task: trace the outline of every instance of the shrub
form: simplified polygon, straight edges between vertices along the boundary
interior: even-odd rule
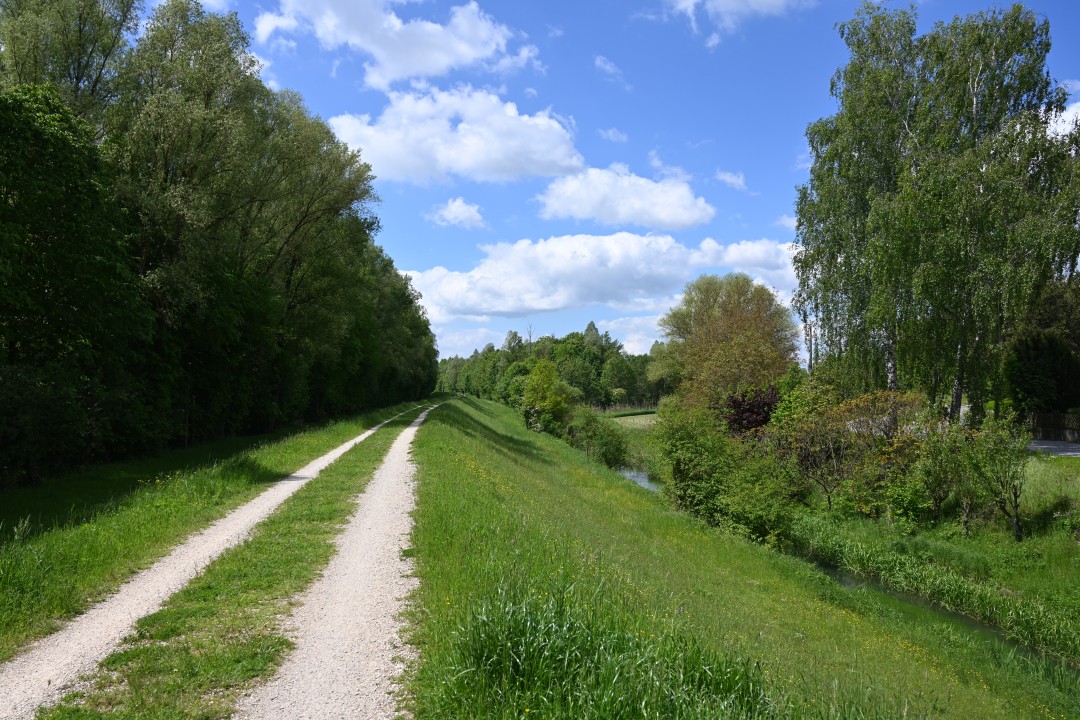
[[[779,401],[777,386],[769,385],[764,387],[744,389],[730,393],[725,399],[720,410],[720,415],[726,422],[729,432],[738,436],[768,423]]]
[[[571,445],[583,450],[590,459],[595,459],[612,468],[618,468],[625,465],[628,454],[628,445],[625,432],[614,422],[597,414],[588,408],[578,407],[575,411],[568,432]]]

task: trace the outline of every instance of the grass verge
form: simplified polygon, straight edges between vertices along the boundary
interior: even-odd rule
[[[460,399],[434,410],[413,445],[420,485],[413,543],[420,584],[410,613],[419,656],[408,683],[416,718],[639,717],[844,717],[1066,718],[1080,715],[1080,687],[1076,675],[976,637],[954,622],[929,612],[916,617],[870,588],[848,590],[799,561],[704,526],[561,443],[521,429],[511,411],[491,403]]]
[[[355,508],[354,498],[363,490],[398,434],[418,413],[412,412],[395,420],[350,451],[289,498],[272,516],[258,525],[250,540],[224,553],[186,588],[173,596],[162,610],[140,620],[123,647],[102,663],[102,670],[87,689],[69,696],[61,705],[39,713],[39,718],[135,718],[151,720],[170,718],[227,718],[231,713],[238,693],[256,679],[269,677],[293,644],[281,633],[280,620],[289,610],[293,597],[311,583],[332,556],[334,539]]]
[[[209,464],[197,465],[190,453],[168,454],[156,462],[146,460],[105,466],[126,479],[121,482],[101,468],[90,469],[41,488],[23,491],[17,498],[21,508],[72,507],[64,495],[55,495],[65,487],[74,489],[73,496],[84,498],[95,493],[81,488],[81,483],[126,484],[137,470],[143,473],[135,482],[136,489],[93,503],[42,528],[31,515],[7,527],[0,526],[0,661],[13,656],[26,642],[54,631],[63,620],[75,616],[119,586],[129,576],[160,558],[182,539],[258,494],[267,484],[285,476],[365,430],[409,407],[404,404],[253,447]],[[41,496],[52,496],[51,506]]]

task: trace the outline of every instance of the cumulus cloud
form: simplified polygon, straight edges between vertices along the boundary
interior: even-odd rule
[[[467,203],[461,196],[449,200],[444,204],[436,208],[428,217],[440,226],[456,226],[468,229],[481,229],[487,227],[478,205]]]
[[[746,192],[747,188],[744,176],[742,172],[733,172],[721,170],[717,170],[715,176],[717,180],[734,189]]]
[[[360,150],[378,178],[417,183],[446,180],[452,175],[472,180],[492,182],[509,181],[528,176],[557,176],[577,171],[585,164],[574,145],[568,122],[548,110],[531,115],[520,113],[513,102],[505,102],[493,93],[463,86],[449,91],[434,89],[389,93],[390,103],[376,120],[369,115],[342,115],[331,118],[328,122],[340,138],[354,148]]]
[[[540,215],[544,219],[567,218],[591,220],[607,225],[633,225],[655,229],[682,230],[711,221],[716,210],[701,197],[696,197],[686,181],[675,178],[666,178],[656,181],[634,175],[626,165],[614,164],[606,169],[590,168],[580,173],[556,179],[537,198],[542,204]]]
[[[725,267],[735,271],[746,273],[763,284],[780,292],[782,299],[789,299],[798,281],[792,263],[796,247],[793,243],[776,241],[766,238],[746,240],[723,245],[708,237],[701,244],[694,257],[695,264],[700,265]]]
[[[625,133],[613,127],[611,128],[598,130],[598,133],[601,138],[610,142],[619,143],[624,143],[629,141],[629,136]]]
[[[686,16],[695,32],[699,29],[697,22],[699,10],[703,12],[720,33],[733,33],[743,21],[756,16],[782,16],[790,11],[810,7],[816,4],[816,0],[664,0],[665,5],[671,10]],[[711,48],[720,42],[718,33],[712,33],[707,42]]]
[[[453,271],[441,266],[421,271],[407,271],[435,324],[464,319],[484,323],[494,316],[519,317],[535,313],[603,305],[629,312],[662,313],[673,304],[676,292],[692,277],[708,267],[742,271],[789,297],[795,283],[791,267],[792,245],[765,239],[742,241],[724,246],[709,238],[696,247],[684,246],[670,236],[621,232],[609,235],[572,235],[480,246],[485,256],[472,270]]]
[[[784,214],[780,216],[774,223],[776,225],[794,231],[797,227],[797,218],[793,216]]]
[[[255,36],[258,43],[265,43],[276,32],[310,31],[325,49],[334,49],[345,46],[371,56],[373,60],[365,64],[365,81],[368,86],[386,90],[392,83],[406,79],[442,76],[454,69],[486,62],[496,69],[506,70],[536,62],[536,47],[529,46],[514,54],[507,55],[507,46],[514,33],[483,12],[475,1],[451,8],[449,20],[444,25],[424,19],[403,20],[390,8],[394,0],[280,0],[278,11],[261,13],[255,20]]]
[[[692,262],[693,250],[678,243],[669,235],[643,235],[622,232],[604,236],[582,235],[558,236],[543,240],[524,240],[480,246],[485,256],[475,268],[464,272],[438,267],[429,270],[407,273],[422,296],[434,322],[443,322],[451,318],[465,318],[484,322],[492,316],[516,317],[534,313],[600,304],[627,303],[665,293],[682,283]]]

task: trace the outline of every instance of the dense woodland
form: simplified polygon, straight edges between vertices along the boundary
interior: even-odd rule
[[[435,386],[437,351],[419,296],[378,245],[371,169],[292,93],[267,89],[237,16],[205,13],[195,0],[168,0],[140,27],[140,4],[132,0],[5,0],[0,3],[0,483],[29,482],[65,465],[244,432],[263,432],[297,421],[311,421],[428,394]]]

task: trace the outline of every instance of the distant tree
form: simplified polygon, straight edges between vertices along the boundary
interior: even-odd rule
[[[522,411],[526,426],[534,430],[562,437],[569,423],[575,402],[575,390],[561,379],[555,364],[547,360],[538,360],[527,377],[522,399]]]
[[[780,304],[773,292],[755,283],[745,274],[730,274],[723,277],[705,275],[688,284],[681,302],[660,319],[660,326],[667,340],[664,350],[657,353],[659,361],[665,365],[667,378],[679,378],[679,392],[686,402],[693,406],[719,409],[728,395],[743,388],[763,386],[783,375],[796,358],[796,329],[789,311]]]

